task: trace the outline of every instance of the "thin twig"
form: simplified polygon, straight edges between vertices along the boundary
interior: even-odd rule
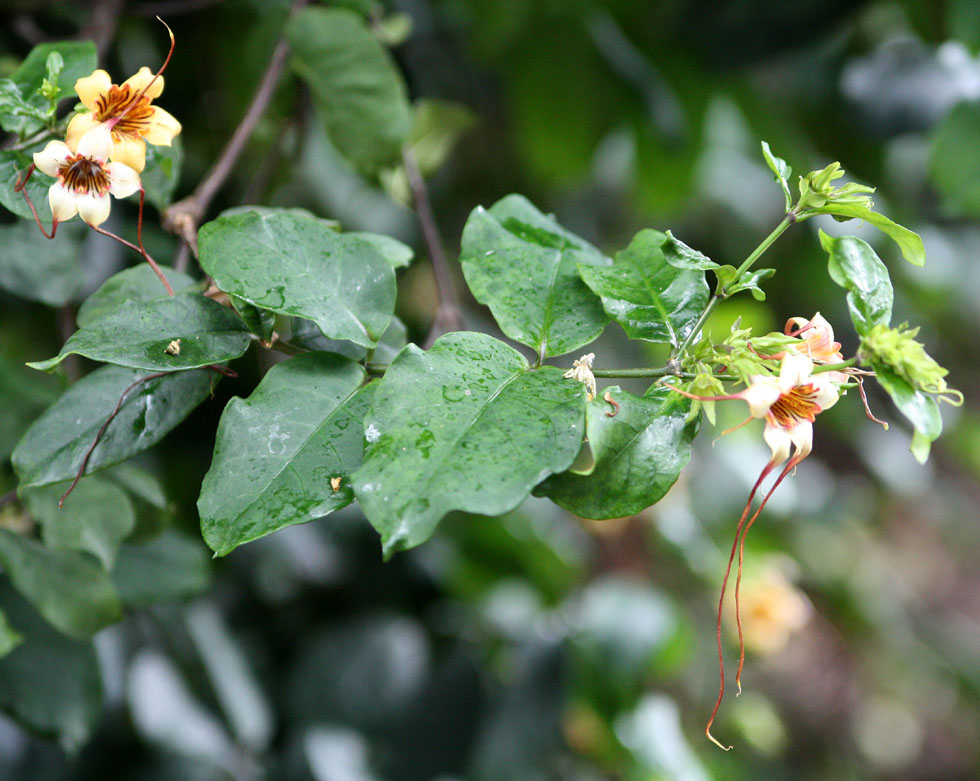
[[[427,247],[436,283],[439,302],[436,315],[423,345],[427,349],[441,335],[449,331],[460,330],[463,324],[461,310],[459,306],[444,250],[428,195],[428,191],[423,177],[411,150],[406,145],[402,150],[402,160],[410,184],[416,211]]]
[[[197,229],[211,202],[234,168],[250,136],[273,96],[279,78],[285,66],[289,51],[289,44],[283,37],[277,44],[249,107],[218,159],[192,194],[168,207],[163,216],[164,227],[182,238],[196,258],[197,254]],[[293,14],[304,6],[309,0],[295,0],[292,9]]]

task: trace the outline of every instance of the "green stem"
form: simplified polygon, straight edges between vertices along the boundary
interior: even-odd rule
[[[684,379],[694,379],[703,375],[685,372],[677,372],[669,367],[653,368],[609,369],[595,369],[591,372],[597,378],[646,378],[674,376]],[[716,374],[715,377],[722,380],[738,380],[734,375],[721,374]]]
[[[819,365],[814,367],[811,374],[816,374],[833,371],[839,371],[854,366],[857,362],[857,358],[855,357],[839,363]]]
[[[737,269],[731,283],[732,285],[736,284],[758,259],[776,240],[785,230],[797,220],[796,215],[790,211],[776,227],[753,251]],[[727,297],[724,293],[716,293],[710,300],[693,327],[683,341],[672,353],[672,358],[679,359],[706,323],[711,313],[720,301]]]

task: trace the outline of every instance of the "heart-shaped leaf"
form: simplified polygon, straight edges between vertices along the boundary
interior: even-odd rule
[[[856,331],[863,336],[877,325],[888,325],[891,319],[894,294],[889,274],[885,265],[866,242],[853,236],[834,238],[820,230],[819,237],[824,250],[828,252],[828,271],[834,282],[849,291],[847,295],[848,306]]]

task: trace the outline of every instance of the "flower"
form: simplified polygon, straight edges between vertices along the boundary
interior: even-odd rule
[[[812,376],[813,362],[808,356],[790,352],[782,358],[779,377],[755,376],[748,388],[733,396],[748,402],[752,418],[766,419],[764,438],[772,452],[771,468],[789,458],[791,445],[795,447],[794,461],[798,463],[812,450],[812,425],[816,414],[836,404],[839,394],[831,378],[823,374]]]
[[[77,212],[84,221],[93,227],[97,227],[107,219],[110,212],[110,194],[118,198],[127,197],[142,188],[138,172],[122,162],[107,162],[113,147],[109,129],[102,124],[84,134],[75,142],[50,141],[42,151],[34,154],[34,164],[42,172],[58,179],[49,189],[49,203],[56,224],[72,218]]]
[[[587,391],[587,397],[589,401],[595,398],[597,391],[595,378],[591,370],[595,357],[595,353],[589,353],[574,361],[571,369],[564,373],[563,377],[576,380],[585,384]]]
[[[77,144],[83,135],[99,125],[106,126],[111,131],[112,143],[111,159],[126,164],[139,173],[145,166],[145,142],[157,145],[171,145],[173,137],[181,132],[181,124],[166,111],[150,103],[163,92],[164,82],[162,77],[154,74],[145,66],[121,85],[113,84],[108,73],[100,69],[76,81],[75,90],[83,104],[89,109],[89,113],[77,114],[69,123],[66,140],[69,146]]]
[[[802,317],[795,317],[788,319],[783,332],[788,336],[799,336],[803,341],[798,345],[794,345],[795,349],[805,353],[817,364],[830,364],[844,362],[840,343],[834,340],[834,332],[832,326],[818,311],[810,320]]]

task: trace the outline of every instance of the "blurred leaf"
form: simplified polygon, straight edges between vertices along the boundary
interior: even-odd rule
[[[121,605],[106,573],[95,560],[87,554],[75,551],[53,551],[36,542],[4,529],[0,529],[0,563],[16,589],[31,603],[46,620],[61,632],[76,639],[88,639],[101,629],[122,619]]]
[[[55,358],[27,364],[33,368],[44,371],[54,370],[69,354],[78,354],[95,360],[147,371],[173,371],[191,369],[224,362],[243,355],[250,343],[249,332],[243,321],[227,308],[195,291],[139,302],[130,300],[104,314],[73,334]],[[172,340],[179,340],[179,352],[172,354],[166,351]]]
[[[834,238],[820,230],[819,236],[823,249],[828,252],[828,272],[835,283],[848,290],[847,300],[852,320],[858,333],[863,336],[877,325],[888,325],[891,319],[893,300],[893,289],[887,268],[865,241],[852,236]]]
[[[768,143],[765,141],[761,142],[762,153],[766,163],[775,176],[776,180],[779,184],[784,194],[787,212],[792,209],[793,203],[793,198],[789,188],[788,182],[792,169],[783,159],[773,155]]]
[[[18,220],[15,224],[0,225],[0,244],[3,248],[0,258],[0,287],[23,298],[42,302],[50,306],[60,306],[71,300],[80,289],[83,282],[82,268],[79,261],[80,247],[77,240],[79,234],[71,230],[72,226],[65,226],[55,241],[49,240],[40,231],[34,221]]]
[[[338,781],[342,778],[354,781],[371,781],[379,777],[370,770],[370,745],[365,737],[355,730],[333,726],[316,725],[308,729],[303,735],[303,747],[305,756],[314,781]]]
[[[120,547],[117,560],[110,577],[124,605],[143,606],[166,602],[183,601],[204,592],[210,584],[210,557],[200,539],[192,539],[174,531],[167,530],[155,537],[139,544],[124,544]]]
[[[644,397],[636,397],[614,386],[605,390],[620,407],[612,418],[613,407],[602,398],[593,399],[586,407],[586,435],[595,460],[594,466],[588,474],[564,473],[551,477],[534,492],[546,496],[562,507],[582,517],[604,519],[633,515],[658,502],[673,484],[690,458],[691,444],[699,428],[700,419],[687,421],[691,402],[665,388],[652,386]]]
[[[0,462],[6,461],[12,452],[16,443],[33,419],[39,415],[47,405],[51,404],[57,397],[55,378],[46,378],[47,381],[37,382],[39,375],[17,363],[10,361],[0,352],[0,407],[4,412],[0,417]]]
[[[616,733],[620,740],[631,752],[635,759],[638,771],[653,778],[668,778],[680,781],[709,781],[710,777],[685,738],[680,710],[674,700],[663,694],[648,694],[640,701],[635,710],[618,718],[615,725]],[[637,778],[648,777],[639,774]]]
[[[77,642],[55,631],[5,582],[0,584],[0,606],[25,636],[25,641],[0,661],[0,705],[26,726],[42,734],[58,738],[64,749],[75,750],[86,741],[98,723],[102,709],[102,684],[98,662],[92,642]]]
[[[58,502],[68,486],[68,482],[27,489],[21,495],[33,518],[41,524],[44,543],[47,548],[59,551],[66,550],[87,551],[99,559],[106,570],[111,570],[120,542],[128,536],[135,526],[135,510],[127,494],[111,482],[95,475],[80,481],[64,503],[63,508],[59,509]]]
[[[161,212],[172,202],[173,195],[179,180],[183,158],[182,139],[178,136],[173,138],[171,146],[146,143],[146,165],[139,177],[146,193],[146,200]]]
[[[147,262],[121,271],[110,277],[81,304],[77,314],[76,321],[79,328],[86,328],[103,316],[127,302],[143,303],[159,299],[165,292],[160,280]],[[187,274],[168,267],[161,267],[176,294],[199,286],[199,283]]]
[[[966,217],[980,217],[980,123],[980,102],[974,101],[968,102],[964,101],[955,106],[936,129],[932,140],[929,163],[930,175],[933,183],[943,197],[944,206],[954,215]]]
[[[680,269],[699,270],[715,270],[720,266],[702,253],[690,247],[672,235],[669,230],[663,235],[661,250],[666,262],[672,266]]]
[[[40,86],[47,73],[47,58],[53,52],[58,52],[64,60],[64,66],[59,77],[59,86],[62,90],[59,99],[75,95],[74,85],[77,80],[90,75],[98,67],[96,47],[92,41],[59,41],[39,44],[33,48],[18,68],[11,74],[11,78],[18,86],[26,98]]]
[[[160,480],[156,475],[131,463],[122,463],[107,472],[105,476],[124,488],[133,496],[158,509],[165,509],[167,505],[167,498]]]
[[[31,221],[35,219],[22,193],[14,191],[19,178],[23,178],[33,161],[31,154],[22,151],[0,150],[0,204],[18,216]],[[33,203],[39,217],[46,229],[50,231],[52,216],[48,201],[49,187],[57,181],[35,170],[25,188]],[[43,148],[39,144],[36,151]]]
[[[362,421],[376,385],[359,389],[365,375],[362,366],[329,353],[304,353],[272,367],[248,399],[233,398],[224,409],[218,428],[212,464],[202,484],[198,507],[203,538],[218,555],[225,555],[238,546],[289,525],[311,521],[349,504],[355,498],[349,477],[360,464],[363,448]],[[340,478],[335,488],[331,481]]]
[[[637,234],[626,249],[617,253],[611,267],[579,266],[579,273],[585,282],[601,299],[605,313],[622,326],[630,338],[677,345],[688,335],[708,302],[709,290],[701,271],[679,269],[667,262],[661,249],[667,237],[658,231],[646,229]]]
[[[0,610],[0,660],[7,655],[24,641],[23,635],[14,628],[8,620],[7,615]],[[2,671],[0,671],[0,678],[2,678]]]
[[[601,267],[610,265],[610,261],[588,243],[565,230],[551,217],[541,213],[522,195],[508,195],[488,210],[478,207],[471,213],[463,232],[460,260],[467,283],[477,301],[489,306],[502,331],[511,338],[534,349],[542,357],[565,354],[591,341],[601,333],[607,321],[599,301],[580,278],[578,268],[584,265]]]
[[[401,350],[407,343],[407,329],[405,325],[397,316],[393,316],[391,322],[379,341],[372,355],[372,362],[380,364],[390,364]]]
[[[21,489],[72,479],[80,467],[84,454],[94,442],[96,434],[116,407],[124,391],[143,376],[144,372],[107,365],[76,382],[33,423],[18,443],[12,455],[12,462],[20,478]],[[141,383],[127,394],[117,414],[92,452],[86,468],[88,474],[117,463],[155,444],[208,396],[218,375],[206,370],[170,374]]]
[[[427,353],[410,344],[391,365],[378,387],[369,414],[364,418],[366,446],[363,465],[353,476],[355,494],[367,518],[381,535],[385,555],[419,545],[431,536],[442,516],[455,509],[495,516],[515,508],[544,477],[570,467],[581,445],[585,393],[581,385],[562,378],[562,372],[552,366],[530,371],[526,360],[516,350],[484,334],[459,332],[443,335]]]
[[[385,235],[367,232],[351,231],[345,233],[345,235],[361,239],[369,244],[394,268],[404,268],[409,266],[414,257],[414,252],[412,248],[395,239]]]
[[[905,259],[916,266],[923,266],[925,261],[925,252],[922,241],[918,234],[892,221],[883,215],[873,211],[865,203],[840,203],[833,201],[828,201],[825,205],[814,211],[818,214],[829,214],[843,221],[851,219],[860,219],[875,227],[893,239],[899,247]]]
[[[942,432],[943,425],[937,402],[933,397],[915,389],[903,378],[886,365],[876,362],[871,363],[878,382],[890,396],[899,410],[912,424],[914,432],[910,450],[920,463],[925,463],[928,458],[932,442],[936,440]]]
[[[411,116],[404,81],[388,53],[371,33],[363,19],[353,12],[338,8],[306,8],[293,16],[287,24],[286,33],[293,54],[292,68],[309,86],[320,108],[327,132],[334,146],[360,171],[373,174],[379,168],[398,159],[402,145],[408,137],[411,126]]]
[[[247,213],[230,217],[221,217],[203,226],[199,234],[200,263],[221,290],[238,296],[261,308],[314,320],[327,337],[349,340],[365,347],[373,347],[389,323],[395,302],[395,280],[393,268],[372,245],[362,239],[333,231],[317,220],[286,214]]]

